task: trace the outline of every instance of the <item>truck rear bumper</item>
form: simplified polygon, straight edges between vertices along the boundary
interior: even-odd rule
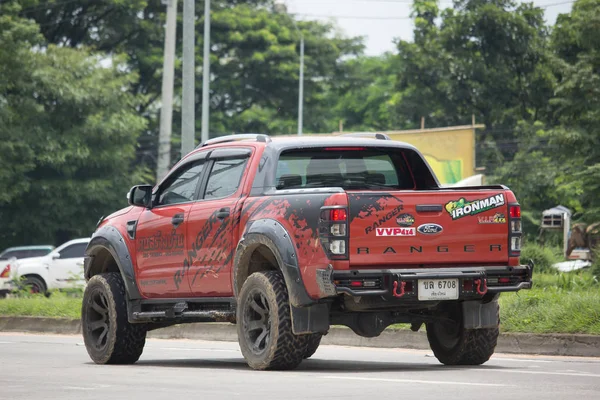
[[[337,271],[332,269],[318,270],[317,279],[322,292],[326,296],[333,296],[343,294],[355,297],[364,296],[381,296],[395,298],[401,298],[425,301],[434,299],[422,300],[419,295],[420,283],[427,281],[437,284],[443,284],[434,280],[443,280],[457,286],[456,290],[450,290],[455,299],[469,299],[480,298],[489,293],[514,292],[532,287],[532,276],[534,265],[530,264],[514,267],[502,266],[408,269],[372,269]],[[448,299],[443,296],[439,300]]]

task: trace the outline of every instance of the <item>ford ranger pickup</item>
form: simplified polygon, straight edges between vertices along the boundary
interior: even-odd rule
[[[128,195],[129,206],[101,219],[85,251],[84,274],[87,282],[82,308],[82,333],[89,357],[97,364],[134,364],[143,352],[147,331],[181,323],[220,322],[236,324],[240,349],[248,365],[254,369],[292,369],[313,355],[332,325],[345,325],[361,337],[376,337],[391,324],[409,324],[414,332],[424,327],[434,356],[445,365],[480,365],[489,360],[496,347],[500,324],[498,299],[502,292],[514,292],[532,287],[533,262],[521,263],[521,208],[514,194],[506,186],[442,187],[422,154],[413,146],[376,133],[372,137],[345,135],[335,136],[271,137],[259,134],[238,134],[207,140],[181,159],[158,184],[133,186]]]

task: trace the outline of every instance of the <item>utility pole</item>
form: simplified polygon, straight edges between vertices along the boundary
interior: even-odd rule
[[[183,17],[183,60],[182,83],[182,121],[181,144],[181,158],[192,151],[194,147],[195,129],[195,59],[194,61],[195,53],[195,0],[184,0]]]
[[[304,38],[302,32],[300,32],[294,22],[296,28],[300,34],[301,38],[300,47],[300,60],[299,83],[299,88],[298,111],[298,135],[302,135],[303,129],[303,92],[304,70]]]
[[[203,67],[202,106],[201,138],[201,142],[206,142],[209,138],[209,134],[208,130],[209,126],[209,95],[210,73],[210,0],[205,0],[204,30]]]
[[[176,23],[177,7],[177,0],[162,0],[162,4],[167,4],[167,16],[165,32],[163,64],[162,89],[162,103],[160,119],[160,127],[158,147],[157,168],[157,183],[168,173],[170,166],[171,136],[172,122],[173,90]]]
[[[302,32],[298,27],[294,18],[291,18],[295,29],[300,36],[300,56],[299,79],[298,109],[298,121],[297,134],[302,136],[303,130],[303,92],[304,70],[304,37]],[[287,8],[286,4],[284,0],[275,0],[274,4],[274,8],[275,12],[283,14],[287,14]]]

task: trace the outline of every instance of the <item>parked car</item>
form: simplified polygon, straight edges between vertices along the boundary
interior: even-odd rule
[[[69,241],[52,250],[51,252],[43,256],[17,260],[11,263],[11,278],[23,279],[23,286],[28,288],[33,293],[47,293],[48,290],[84,287],[85,283],[83,276],[84,252],[91,238],[82,238]]]
[[[10,283],[11,277],[11,265],[12,262],[14,266],[14,261],[22,259],[44,256],[51,252],[56,247],[51,245],[35,245],[31,246],[23,246],[11,247],[6,249],[0,253],[0,298],[4,298],[10,292],[12,287]]]

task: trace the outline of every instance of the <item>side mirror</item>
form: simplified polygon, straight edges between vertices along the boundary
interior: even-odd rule
[[[133,187],[132,187],[128,195],[128,201],[130,205],[139,206],[143,207],[150,208],[151,204],[153,185],[138,185]]]
[[[61,257],[60,253],[56,253],[52,254],[52,259],[59,259]]]

